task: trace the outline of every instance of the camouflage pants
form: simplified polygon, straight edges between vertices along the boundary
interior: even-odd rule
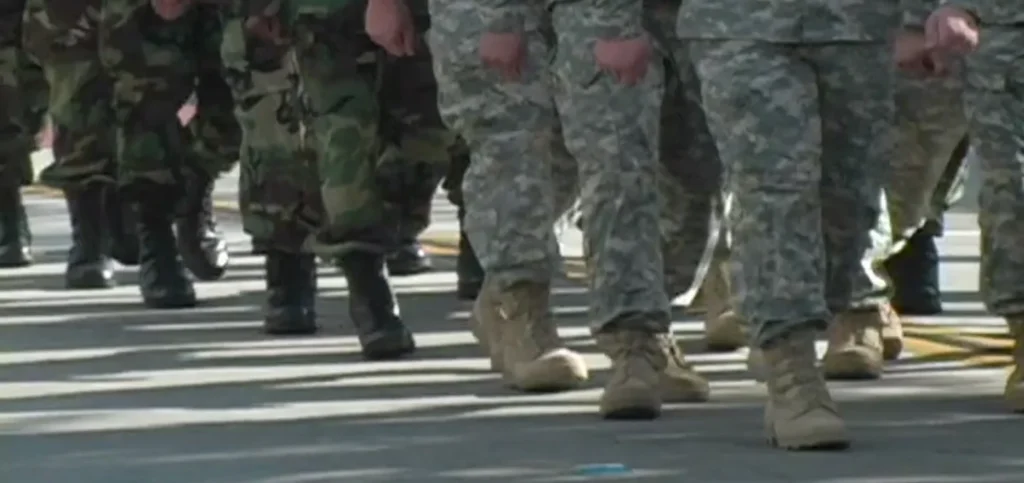
[[[549,282],[560,260],[552,227],[557,208],[554,171],[566,149],[578,163],[585,237],[584,246],[591,297],[590,316],[595,330],[623,328],[664,332],[668,330],[668,302],[663,288],[662,257],[659,245],[658,202],[655,178],[662,77],[661,65],[652,65],[642,85],[624,89],[598,70],[588,46],[598,35],[588,9],[576,4],[555,4],[550,11],[551,29],[559,47],[548,67],[549,40],[541,33],[546,16],[540,4],[523,11],[527,54],[520,83],[505,83],[480,63],[476,45],[488,27],[480,20],[510,13],[484,9],[470,0],[438,0],[431,2],[432,27],[429,34],[439,86],[439,103],[446,122],[465,138],[473,158],[463,182],[467,233],[490,280],[505,286],[524,281]],[[643,18],[629,18],[623,28],[641,32]]]
[[[871,308],[887,301],[888,285],[887,276],[881,266],[882,262],[901,248],[902,242],[931,220],[938,218],[945,209],[946,201],[955,184],[952,178],[961,173],[962,159],[957,159],[952,155],[966,133],[966,119],[963,107],[963,83],[959,75],[941,79],[916,79],[896,74],[895,79],[895,154],[886,172],[880,216],[871,234],[871,244],[863,257],[860,274],[854,281],[853,309]]]
[[[209,47],[219,43],[216,22],[210,22],[210,10],[196,9],[177,21],[168,22],[157,18],[146,0],[30,0],[26,13],[26,43],[31,53],[38,58],[51,85],[50,104],[55,124],[59,127],[54,149],[56,162],[44,172],[43,181],[60,189],[96,181],[117,183],[128,189],[128,195],[158,201],[145,195],[145,185],[165,186],[179,192],[188,176],[213,176],[232,167],[235,148],[212,147],[198,139],[216,133],[231,133],[230,122],[233,115],[225,89],[206,77],[197,92],[202,112],[191,127],[205,134],[198,137],[178,121],[178,110],[194,92],[200,72],[209,73],[213,69],[203,55],[219,57],[219,52]],[[232,134],[217,134],[230,146]],[[160,198],[171,209],[174,198]]]
[[[289,50],[249,35],[243,30],[242,17],[238,12],[227,12],[222,52],[226,73],[236,105],[236,114],[243,133],[240,163],[240,205],[244,230],[250,235],[255,253],[277,250],[288,252],[301,252],[304,241],[319,225],[322,208],[314,159],[303,151],[300,103],[298,97],[298,75],[293,56]]]
[[[850,304],[855,276],[861,273],[860,262],[879,211],[878,203],[885,164],[892,157],[891,126],[893,111],[889,53],[883,43],[852,43],[796,45],[750,41],[702,40],[691,43],[691,53],[702,83],[705,111],[727,173],[725,178],[734,203],[730,210],[732,292],[735,309],[752,324],[754,344],[761,346],[798,327],[824,327],[834,311],[845,310]]]
[[[0,186],[13,186],[30,184],[34,178],[30,155],[35,146],[35,136],[41,130],[46,110],[47,84],[39,67],[30,61],[22,47],[22,22],[25,0],[0,0]]]
[[[305,104],[306,127],[312,151],[316,154],[325,216],[312,248],[322,256],[336,256],[353,249],[386,252],[392,250],[399,238],[399,227],[394,218],[401,217],[399,203],[408,198],[409,184],[417,176],[431,178],[430,196],[436,188],[440,173],[447,168],[453,137],[443,125],[437,112],[436,89],[428,51],[422,41],[417,50],[418,55],[407,58],[389,57],[366,36],[362,28],[364,2],[352,2],[332,15],[300,14],[295,26],[297,40],[295,47]],[[419,174],[396,181],[397,173],[417,172],[411,167],[421,166]]]
[[[222,55],[222,48],[225,26],[225,20],[218,8],[210,5],[198,4],[197,8],[197,37],[194,43],[197,66],[197,78],[195,84],[196,115],[188,126],[192,139],[191,171],[210,178],[215,178],[233,168],[240,157],[240,146],[242,138],[241,126],[235,114],[235,105],[232,89],[227,80],[227,74]]]
[[[99,58],[98,45],[98,33],[100,0],[76,2],[53,0],[27,0],[24,22],[24,36],[26,51],[40,65],[49,86],[48,104],[50,117],[54,126],[53,150],[54,162],[42,171],[39,181],[54,188],[62,189],[94,182],[114,184],[116,175],[115,151],[116,119],[113,109],[113,85]]]
[[[701,87],[689,55],[687,43],[678,37],[675,30],[678,1],[650,0],[644,3],[648,13],[649,29],[664,47],[666,60],[665,89],[661,114],[661,132],[657,184],[661,201],[660,222],[666,292],[670,300],[687,293],[685,303],[689,304],[707,272],[722,230],[723,200],[721,186],[721,162],[713,139],[709,131],[701,100]]]
[[[983,25],[983,40],[978,50],[967,59],[965,101],[969,124],[969,135],[978,165],[980,178],[979,221],[981,232],[981,292],[987,308],[997,315],[1019,319],[1024,314],[1024,234],[1024,117],[1024,62],[1020,46],[1024,44],[1024,27]]]

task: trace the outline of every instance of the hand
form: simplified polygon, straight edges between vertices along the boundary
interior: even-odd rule
[[[614,77],[619,83],[629,86],[636,85],[645,77],[652,55],[652,47],[649,39],[645,35],[631,39],[614,39],[610,40],[602,39],[597,41],[594,47],[594,54],[599,67]]]
[[[159,17],[165,20],[169,21],[177,19],[184,15],[192,6],[194,0],[151,0],[151,6]]]
[[[977,49],[980,36],[977,21],[973,15],[960,8],[952,6],[942,6],[930,15],[925,24],[925,34],[927,47],[950,53],[963,55],[972,52]]]
[[[906,30],[901,32],[896,36],[893,47],[893,54],[894,62],[898,68],[910,74],[921,76],[932,75],[930,52],[926,46],[925,34],[913,31]]]
[[[393,56],[401,57],[414,55],[417,37],[412,17],[403,0],[369,0],[365,12],[365,25],[366,31],[371,40]]]
[[[479,47],[479,54],[483,64],[495,70],[508,82],[518,82],[521,78],[526,56],[526,48],[523,36],[519,33],[494,33],[488,32],[481,37]]]
[[[253,15],[246,18],[243,25],[246,32],[258,38],[276,45],[284,45],[289,42],[279,18],[276,16]]]

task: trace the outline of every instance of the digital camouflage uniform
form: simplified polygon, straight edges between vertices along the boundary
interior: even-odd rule
[[[222,52],[227,78],[235,100],[237,118],[243,132],[240,163],[240,204],[244,231],[252,238],[254,252],[265,256],[267,295],[265,330],[273,334],[310,333],[315,331],[316,265],[315,257],[303,249],[304,242],[319,227],[322,210],[315,160],[303,147],[297,68],[290,48],[252,34],[243,24],[251,9],[262,6],[240,0],[222,10],[225,22]],[[277,21],[286,24],[289,19],[284,11],[278,11]]]
[[[31,262],[30,244],[31,238],[27,217],[20,194],[20,187],[31,183],[34,177],[30,155],[35,147],[35,137],[42,127],[46,107],[47,85],[39,67],[30,61],[22,47],[22,22],[25,0],[0,0],[0,267],[24,266]]]
[[[815,332],[828,326],[834,312],[849,307],[854,280],[879,211],[878,202],[886,164],[891,158],[893,110],[888,37],[899,24],[896,2],[861,2],[742,0],[724,3],[713,0],[690,0],[679,11],[678,33],[691,41],[691,54],[702,85],[705,111],[725,168],[726,189],[731,193],[730,224],[733,305],[751,325],[753,344],[762,349],[769,396],[765,417],[766,432],[773,444],[789,448],[846,446],[846,430],[816,365]],[[831,338],[825,362],[853,358],[880,371],[882,356],[880,327],[850,327],[853,337]]]
[[[707,398],[707,384],[685,365],[668,335],[668,301],[664,291],[659,226],[658,194],[655,184],[663,74],[660,59],[653,59],[642,84],[625,88],[597,69],[591,49],[597,38],[633,38],[645,33],[642,5],[631,1],[556,3],[546,10],[544,2],[524,1],[432,0],[430,39],[439,86],[439,104],[446,123],[465,139],[473,159],[463,181],[467,232],[487,275],[470,320],[476,337],[492,357],[492,368],[503,372],[506,383],[521,390],[564,389],[578,385],[589,376],[581,358],[563,347],[550,314],[550,282],[560,260],[552,222],[560,215],[558,194],[565,182],[565,160],[574,158],[578,165],[588,276],[591,293],[590,318],[600,348],[612,358],[613,369],[601,401],[601,413],[608,418],[657,416],[663,399],[698,400]],[[481,64],[477,50],[481,37],[488,32],[521,34],[527,52],[519,82],[507,83]]]
[[[733,350],[746,343],[740,320],[728,307],[728,285],[724,270],[728,255],[723,234],[724,227],[722,221],[724,203],[721,180],[721,162],[702,107],[700,83],[693,68],[687,44],[676,35],[675,25],[680,0],[647,0],[643,3],[648,14],[649,29],[665,51],[666,76],[661,118],[660,149],[657,182],[661,202],[660,221],[666,290],[670,301],[685,294],[683,302],[689,306],[700,287],[705,308],[705,340],[709,349],[727,351]]]
[[[1024,250],[1020,241],[1024,238],[1024,180],[1021,175],[1024,149],[1024,26],[1024,6],[1018,0],[945,0],[941,3],[965,9],[978,19],[981,31],[979,48],[966,59],[965,99],[970,139],[980,178],[979,223],[981,230],[981,276],[980,285],[983,299],[989,311],[1007,320],[1014,342],[1013,352],[1014,368],[1006,383],[1005,396],[1011,410],[1024,412]]]
[[[483,270],[469,240],[464,228],[465,206],[462,194],[462,182],[471,160],[469,151],[463,140],[459,138],[452,146],[450,164],[442,185],[447,194],[447,200],[457,207],[457,215],[460,229],[456,265],[457,284],[456,293],[458,298],[464,300],[473,300],[477,297],[484,278]]]
[[[888,236],[878,236],[874,240],[885,243],[874,254],[884,256],[884,271],[890,281],[891,307],[901,314],[916,315],[932,315],[941,311],[938,272],[939,261],[935,238],[941,235],[943,213],[958,195],[957,190],[964,172],[964,147],[967,124],[963,106],[963,66],[955,63],[953,73],[941,78],[920,78],[897,74],[895,96],[896,106],[897,148],[885,189]],[[880,312],[890,333],[899,323],[893,311],[883,305]],[[887,334],[886,339],[887,358],[894,358],[897,352],[892,342],[894,334]],[[923,18],[919,18],[917,31],[923,27]],[[916,17],[923,17],[922,13],[910,13]]]

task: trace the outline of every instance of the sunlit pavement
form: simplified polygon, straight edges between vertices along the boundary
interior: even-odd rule
[[[942,245],[946,314],[908,322],[908,350],[880,381],[832,384],[856,443],[844,454],[789,454],[767,448],[761,433],[762,389],[744,373],[745,352],[711,354],[701,351],[700,322],[679,312],[675,326],[698,369],[712,379],[713,401],[703,405],[674,405],[656,422],[604,422],[596,417],[596,404],[608,365],[588,337],[578,263],[572,263],[554,298],[563,334],[592,363],[594,380],[581,390],[551,395],[519,395],[502,388],[464,328],[469,305],[455,301],[453,264],[454,210],[439,197],[432,229],[426,236],[438,270],[424,275],[395,279],[407,321],[416,330],[420,352],[406,361],[362,363],[346,312],[344,280],[328,266],[321,269],[320,336],[274,339],[259,334],[263,284],[261,259],[247,255],[248,243],[231,208],[235,179],[227,177],[217,192],[221,220],[234,252],[232,269],[223,281],[196,284],[203,305],[187,311],[150,311],[140,307],[133,269],[119,273],[120,288],[103,291],[62,291],[63,263],[69,239],[64,203],[45,190],[29,189],[28,201],[38,262],[34,267],[0,271],[0,483],[269,483],[501,481],[542,482],[610,479],[675,482],[871,482],[1024,482],[1024,459],[1018,448],[1024,422],[1004,411],[999,398],[1008,348],[999,320],[986,316],[976,293],[978,254],[976,226],[970,213],[953,215]],[[566,246],[578,246],[578,232],[565,234]]]

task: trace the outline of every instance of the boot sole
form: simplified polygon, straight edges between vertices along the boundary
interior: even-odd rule
[[[198,304],[198,300],[182,300],[170,301],[164,300],[144,299],[143,302],[147,308],[163,310],[195,308]]]
[[[774,447],[792,451],[841,451],[849,448],[851,444],[848,438],[845,435],[839,434],[822,437],[820,436],[798,438],[788,441],[782,442],[777,438],[771,435],[768,439],[769,444]]]
[[[0,268],[21,268],[31,266],[33,261],[29,259],[27,260],[6,260],[0,261]]]
[[[640,421],[646,421],[655,420],[662,416],[662,410],[658,409],[652,409],[648,407],[638,407],[626,407],[607,412],[601,415],[602,419],[609,420]]]
[[[389,266],[389,275],[394,276],[410,276],[430,272],[434,268],[430,266],[418,266],[405,269],[397,270],[392,270]]]
[[[311,335],[315,334],[319,331],[319,327],[314,323],[309,324],[304,322],[300,324],[278,323],[268,323],[264,322],[263,333],[268,335],[283,336],[292,336]]]

